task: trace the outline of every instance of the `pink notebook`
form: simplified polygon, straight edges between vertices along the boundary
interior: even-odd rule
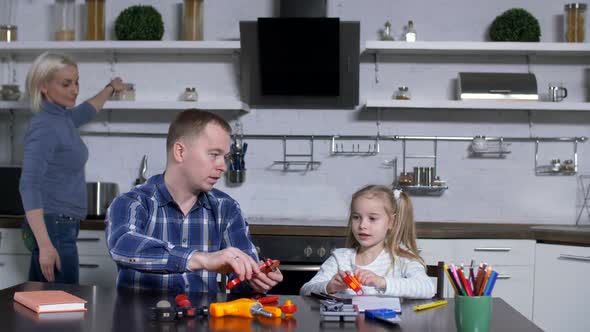
[[[19,303],[38,313],[61,312],[88,311],[85,307],[86,301],[64,291],[56,290],[47,290],[43,291],[14,292],[14,300]]]

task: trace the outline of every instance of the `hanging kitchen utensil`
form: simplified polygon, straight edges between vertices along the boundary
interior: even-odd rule
[[[139,177],[136,179],[135,184],[135,185],[139,185],[145,183],[147,180],[146,176],[147,168],[147,162],[148,158],[147,155],[144,155],[141,162],[139,170]]]

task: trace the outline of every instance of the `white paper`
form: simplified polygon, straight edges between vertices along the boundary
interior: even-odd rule
[[[364,312],[365,310],[382,309],[390,309],[397,312],[401,312],[401,305],[399,297],[373,296],[354,296],[352,299],[352,304],[356,304],[358,306],[359,312]]]

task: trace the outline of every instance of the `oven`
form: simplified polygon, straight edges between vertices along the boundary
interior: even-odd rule
[[[278,259],[281,263],[279,267],[283,275],[283,281],[273,288],[269,293],[284,295],[298,295],[301,286],[312,278],[317,272],[322,264],[329,256],[332,250],[337,248],[341,248],[345,246],[345,237],[313,236],[262,235],[252,235],[252,240],[255,245],[260,257],[265,258]]]

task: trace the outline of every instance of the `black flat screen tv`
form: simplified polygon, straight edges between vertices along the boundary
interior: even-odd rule
[[[258,21],[240,22],[241,46],[241,90],[243,100],[254,107],[271,108],[351,108],[358,105],[360,34],[360,22],[342,22],[337,18],[259,18]]]

